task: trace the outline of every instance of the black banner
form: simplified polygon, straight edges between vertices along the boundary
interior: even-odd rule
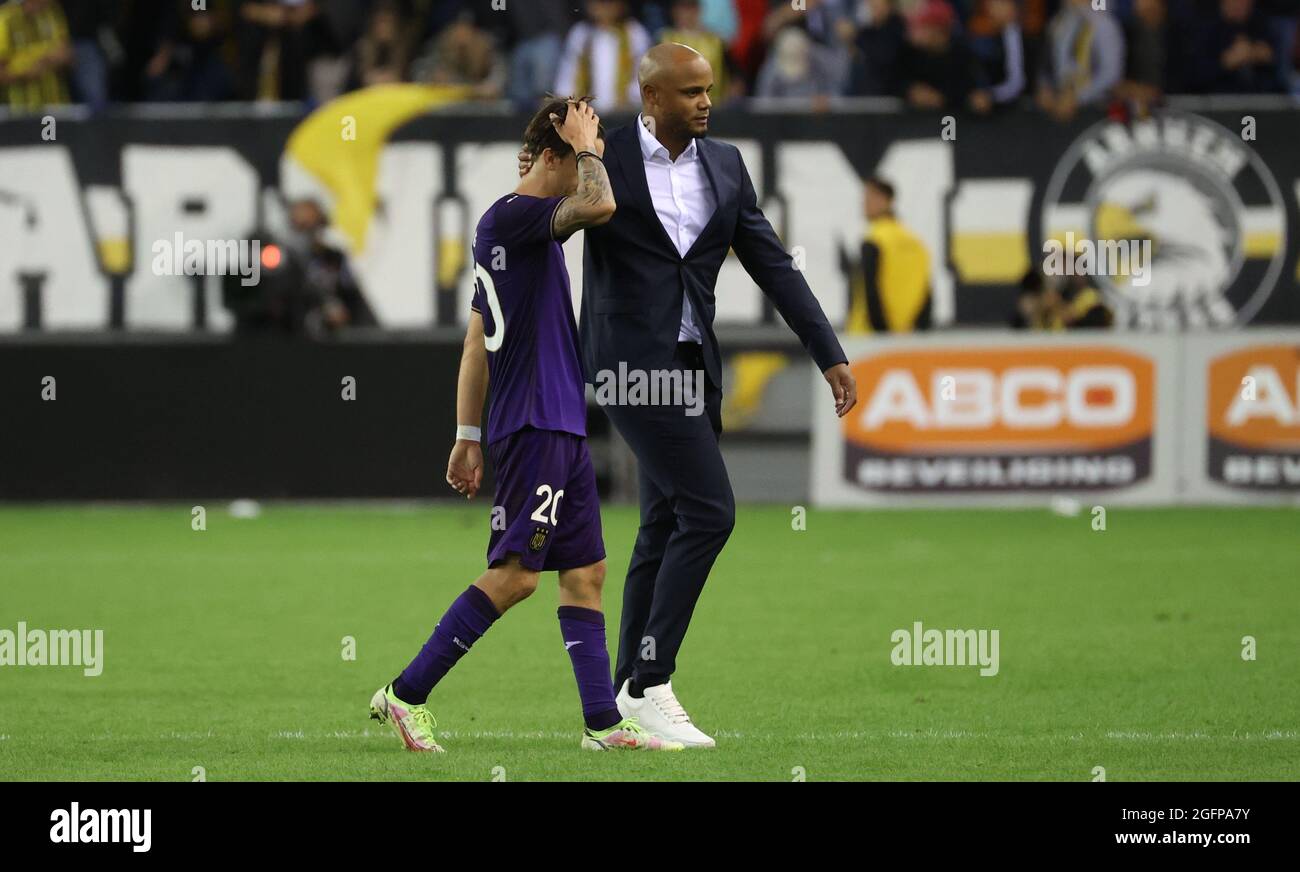
[[[710,135],[740,145],[765,208],[834,322],[843,323],[863,232],[862,179],[878,173],[895,183],[900,217],[930,248],[936,324],[1006,325],[1014,310],[1017,281],[1027,268],[1044,263],[1045,241],[1070,232],[1101,243],[1148,239],[1156,266],[1154,286],[1108,277],[1101,282],[1127,324],[1151,328],[1300,322],[1296,186],[1300,173],[1300,117],[1291,108],[1214,107],[1212,111],[1172,111],[1144,123],[1111,121],[1093,113],[1061,125],[1029,111],[980,118],[892,112],[766,113],[729,109],[717,112]],[[203,308],[188,305],[188,277],[162,274],[174,230],[205,238],[275,238],[283,201],[315,192],[333,203],[335,222],[349,228],[358,274],[383,327],[420,329],[463,322],[470,287],[463,256],[479,212],[514,184],[514,152],[527,119],[515,115],[466,114],[453,108],[422,115],[386,137],[343,187],[374,185],[374,197],[340,194],[338,179],[320,178],[319,146],[289,139],[303,119],[244,111],[187,117],[127,114],[88,119],[0,121],[0,334],[38,325],[45,329],[103,329],[123,307],[126,329],[193,329]],[[720,320],[743,324],[780,324],[770,306],[737,267],[723,272],[718,291]],[[317,111],[327,131],[365,123],[331,104]],[[206,329],[224,330],[214,295],[207,306]],[[124,284],[124,306],[113,302],[114,275]],[[610,115],[607,127],[632,120]]]
[[[0,499],[180,499],[398,497],[452,496],[443,478],[456,424],[454,399],[460,349],[458,344],[425,342],[192,341],[167,343],[146,341],[108,343],[0,343],[0,458]]]

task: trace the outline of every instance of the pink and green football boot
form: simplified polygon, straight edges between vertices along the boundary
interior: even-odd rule
[[[581,749],[597,751],[619,750],[642,751],[680,751],[684,749],[683,743],[666,740],[647,732],[639,723],[636,718],[627,718],[607,730],[597,732],[585,728],[581,743]]]
[[[444,752],[443,748],[437,743],[434,736],[435,720],[425,705],[410,705],[396,697],[390,684],[376,692],[371,700],[370,717],[380,722],[390,724],[408,751],[416,752]]]

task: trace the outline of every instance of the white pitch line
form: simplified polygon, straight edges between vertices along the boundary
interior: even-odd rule
[[[721,740],[749,739],[759,741],[854,741],[892,739],[917,740],[961,740],[970,739],[1004,741],[1044,740],[1049,741],[1166,741],[1175,742],[1198,741],[1284,742],[1300,740],[1300,731],[1288,730],[1218,734],[1199,732],[1156,733],[1135,731],[1112,731],[1092,736],[1081,734],[1034,736],[953,730],[906,731],[902,730],[810,732],[794,734],[750,734],[716,730],[713,735]],[[494,740],[568,741],[579,735],[581,731],[440,730],[437,737],[452,740]],[[367,728],[359,730],[341,730],[317,732],[283,730],[268,734],[266,738],[296,741],[334,739],[345,740],[392,740],[392,734],[388,729]],[[118,741],[136,738],[182,741],[201,741],[211,739],[247,738],[247,734],[238,732],[219,733],[211,729],[201,732],[173,732],[137,737],[125,734],[104,734],[84,737],[93,741]],[[0,734],[0,741],[13,740],[13,734]]]

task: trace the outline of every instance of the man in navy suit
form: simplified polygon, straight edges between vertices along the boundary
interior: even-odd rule
[[[690,747],[713,747],[715,741],[696,727],[674,694],[670,680],[694,608],[712,566],[735,524],[734,498],[718,443],[721,430],[722,360],[714,330],[715,286],[720,267],[731,249],[800,340],[830,385],[840,417],[856,404],[856,388],[844,354],[814,294],[758,206],[755,190],[737,148],[706,139],[713,71],[703,56],[683,44],[661,44],[646,52],[639,69],[643,111],[634,124],[610,132],[603,157],[618,207],[612,221],[586,230],[580,334],[586,380],[600,388],[612,374],[635,373],[673,377],[689,387],[682,402],[639,403],[629,391],[603,392],[605,411],[639,460],[640,526],[626,580],[615,679],[622,716],[637,717],[648,732]]]

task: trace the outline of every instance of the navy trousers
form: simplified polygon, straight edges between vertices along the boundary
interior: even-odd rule
[[[633,675],[643,687],[665,683],[676,669],[676,659],[695,607],[714,562],[734,528],[735,510],[734,496],[719,447],[721,429],[721,390],[704,376],[704,414],[688,415],[682,405],[606,405],[605,412],[639,461],[640,525],[625,584],[614,684],[616,690]],[[703,376],[704,364],[699,344],[679,343],[673,367]]]

